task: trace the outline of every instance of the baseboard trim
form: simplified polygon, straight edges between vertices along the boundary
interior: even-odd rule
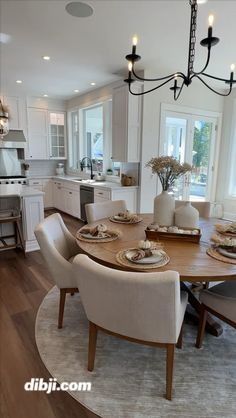
[[[31,241],[26,241],[25,244],[25,250],[26,254],[28,252],[36,251],[40,249],[39,245],[38,244],[37,240],[33,240]]]

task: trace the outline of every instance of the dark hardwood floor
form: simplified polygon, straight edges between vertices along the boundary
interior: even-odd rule
[[[37,311],[44,297],[52,286],[53,282],[49,274],[39,251],[28,253],[25,259],[22,252],[17,250],[11,250],[0,253],[0,354],[0,417],[5,418],[94,418],[98,416],[86,409],[65,392],[53,392],[48,395],[43,392],[26,392],[23,385],[33,377],[42,377],[47,382],[50,375],[43,364],[38,353],[35,341],[34,330]],[[82,226],[81,222],[67,215],[63,214],[64,221],[72,233]],[[46,216],[53,212],[47,211]]]

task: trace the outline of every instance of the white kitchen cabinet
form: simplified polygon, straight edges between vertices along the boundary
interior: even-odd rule
[[[65,199],[65,212],[75,217],[80,218],[80,192],[75,190],[72,190],[68,188],[64,188],[63,193],[64,191],[63,195]]]
[[[44,160],[48,159],[48,133],[47,114],[47,110],[32,108],[28,108],[28,158],[36,160]]]
[[[18,97],[12,96],[4,96],[2,99],[3,104],[7,106],[8,107],[10,116],[9,125],[10,130],[23,130],[25,136],[27,139],[27,120],[26,105],[26,101],[23,99]]]
[[[54,206],[53,203],[53,195],[52,186],[53,184],[51,180],[49,179],[29,179],[29,186],[44,192],[43,200],[44,202],[44,208],[49,208]]]
[[[57,160],[65,159],[67,158],[66,149],[66,126],[65,124],[66,116],[65,112],[56,112],[50,111],[48,113],[49,135],[49,158]]]
[[[53,206],[57,209],[62,210],[60,211],[65,211],[65,198],[63,194],[62,186],[62,182],[57,181],[53,181]]]
[[[23,206],[22,210],[23,218],[23,229],[24,239],[26,243],[26,252],[31,250],[38,249],[38,246],[34,232],[37,225],[43,220],[44,216],[43,200],[43,196],[35,196],[27,197],[23,198]]]
[[[57,181],[53,181],[53,206],[57,209],[80,219],[80,189],[79,185],[75,185],[68,182]]]
[[[95,203],[100,202],[106,201],[107,200],[111,200],[111,189],[103,188],[97,188],[99,189],[94,188],[94,201]]]
[[[141,127],[142,97],[140,96],[133,96],[129,93],[127,84],[120,86],[113,89],[112,102],[112,160],[115,162],[140,162],[140,149]],[[132,89],[139,93],[142,89],[142,85],[136,82],[134,87],[132,84]]]

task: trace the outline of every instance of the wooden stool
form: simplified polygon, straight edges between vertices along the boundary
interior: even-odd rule
[[[6,235],[1,234],[0,239],[1,246],[0,247],[0,251],[10,249],[17,248],[19,245],[25,253],[24,246],[23,237],[21,227],[21,200],[19,196],[11,196],[7,197],[3,196],[5,197],[0,197],[0,226],[3,224],[10,224],[10,223],[14,225],[14,233]],[[14,238],[14,243],[7,243],[7,239],[8,240],[12,238]]]

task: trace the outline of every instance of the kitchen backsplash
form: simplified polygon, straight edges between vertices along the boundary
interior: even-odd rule
[[[56,167],[58,163],[66,163],[65,161],[61,161],[57,160],[55,161],[49,160],[51,161],[41,160],[29,160],[25,162],[28,163],[30,167],[29,170],[29,175],[30,177],[35,176],[51,176],[56,174]]]

